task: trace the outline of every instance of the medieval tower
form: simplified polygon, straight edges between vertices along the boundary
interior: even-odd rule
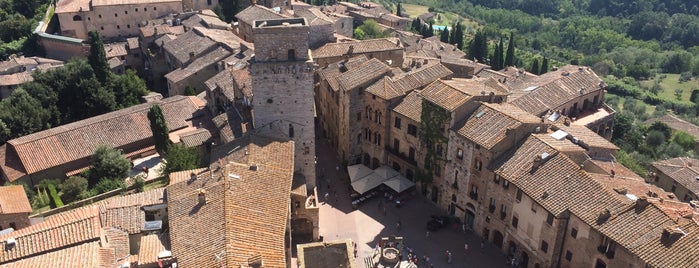
[[[294,164],[295,176],[302,175],[305,179],[307,188],[310,192],[316,187],[315,165],[314,101],[313,78],[315,69],[309,50],[309,26],[304,18],[295,18],[291,19],[282,19],[255,21],[253,27],[255,53],[250,65],[250,73],[252,81],[253,101],[253,124],[256,131],[261,134],[272,137],[292,139],[295,144],[295,156]]]

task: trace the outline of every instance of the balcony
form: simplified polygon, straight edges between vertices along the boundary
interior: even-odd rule
[[[411,159],[404,153],[397,150],[390,146],[385,146],[385,150],[391,154],[408,163],[409,164],[415,166],[416,168],[418,164],[417,163],[415,159]]]

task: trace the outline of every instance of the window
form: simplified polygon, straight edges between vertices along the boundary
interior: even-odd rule
[[[565,258],[567,261],[571,261],[572,259],[572,253],[570,251],[566,251]]]
[[[74,15],[76,16],[73,16],[73,21],[82,21],[82,17],[78,15]]]
[[[128,11],[126,10],[123,12],[126,14],[128,14]]]
[[[153,7],[153,10],[157,10],[157,7]]]
[[[399,150],[400,146],[400,141],[398,139],[394,139],[393,144],[393,149],[397,151]]]
[[[514,228],[517,228],[518,224],[518,217],[514,216],[512,217],[512,221],[511,223]]]
[[[509,183],[510,184],[508,180],[504,180],[503,183],[503,187],[506,191],[509,187]]]
[[[138,12],[139,11],[138,8],[135,8],[135,11]]]
[[[436,176],[439,176],[437,177],[441,176],[441,167],[440,167],[436,165],[434,166],[437,166],[434,171]]]
[[[102,18],[102,15],[100,14],[99,13],[98,18]]]
[[[377,110],[375,111],[374,112],[374,122],[377,123],[378,123],[379,113],[379,111]]]
[[[443,148],[441,144],[438,144],[436,147],[436,152],[438,156],[442,156],[443,150]]]
[[[366,128],[364,130],[364,137],[367,141],[371,141],[370,136],[369,130],[370,129]]]
[[[398,129],[402,128],[401,127],[401,118],[397,117],[395,117],[394,123],[394,127]]]
[[[409,124],[408,125],[408,134],[413,136],[417,136],[417,127],[415,125]]]
[[[208,6],[212,5],[212,0],[207,0],[207,5],[210,5]]]
[[[475,162],[475,169],[479,171],[483,170],[482,169],[482,162],[478,159],[476,159]]]
[[[104,27],[102,26],[99,28],[102,30],[104,30]]]
[[[118,25],[115,27],[118,29],[120,29],[120,26]]]
[[[357,144],[361,144],[362,134],[358,134],[357,139]]]
[[[494,182],[495,184],[499,184],[500,180],[500,176],[497,174],[495,174],[494,178]]]
[[[144,7],[143,10],[146,11],[147,11],[147,8]]]
[[[540,247],[543,252],[546,253],[548,249],[548,244],[547,242],[542,240],[541,247]]]
[[[503,219],[506,217],[507,211],[507,207],[502,204],[501,205],[500,215],[502,220]]]
[[[572,228],[571,232],[571,236],[574,238],[577,238],[578,230],[576,228]]]
[[[410,161],[415,161],[415,149],[412,147],[409,148],[409,153],[408,157]]]
[[[380,126],[381,124],[381,122],[382,114],[383,113],[379,112],[377,118],[377,122]]]
[[[517,202],[521,202],[522,196],[522,192],[521,190],[517,190],[516,198]],[[507,182],[506,180],[505,182]]]
[[[672,185],[671,190],[671,192],[674,192],[676,189],[676,185]]]
[[[289,49],[287,53],[287,59],[291,61],[292,60],[296,60],[295,51],[294,49]],[[211,4],[211,0],[207,0],[209,4],[210,6]]]
[[[117,13],[113,14],[116,16],[114,17],[118,17],[118,14]]]
[[[289,131],[289,137],[292,138],[294,137],[294,129],[292,124],[289,124],[289,128],[288,133]]]
[[[361,121],[361,112],[358,112],[357,115],[357,121]]]
[[[131,29],[130,28],[130,24],[127,24],[127,28]],[[136,57],[137,57],[137,56],[136,55]]]
[[[460,160],[464,159],[463,158],[463,150],[461,148],[457,148],[457,158]]]
[[[489,207],[489,209],[488,207],[490,213],[493,213],[494,212],[496,207],[496,203],[495,199],[491,198],[490,197]]]
[[[546,221],[548,225],[552,225],[553,224],[554,216],[552,213],[548,213],[547,219]]]

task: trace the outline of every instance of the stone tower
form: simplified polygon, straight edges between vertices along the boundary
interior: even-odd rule
[[[253,26],[255,53],[249,68],[252,81],[253,101],[253,124],[256,132],[270,137],[289,138],[295,142],[295,157],[294,165],[295,177],[299,174],[305,177],[307,189],[309,193],[316,187],[315,164],[314,101],[313,78],[315,68],[309,50],[309,26],[304,18],[294,18],[290,19],[281,19],[254,21]]]

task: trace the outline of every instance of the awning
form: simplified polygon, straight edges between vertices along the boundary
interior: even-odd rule
[[[411,188],[411,187],[415,186],[415,183],[402,176],[397,176],[390,179],[382,183],[384,184],[392,189],[398,193],[400,193]]]
[[[357,164],[357,165],[348,166],[347,169],[351,182],[354,182],[363,178],[367,176],[372,173],[371,169],[361,164]]]
[[[370,174],[358,180],[351,183],[352,187],[356,192],[360,194],[364,194],[375,188],[383,183],[385,180],[378,175],[374,173],[370,173]]]
[[[388,167],[384,165],[374,170],[374,173],[387,180],[400,175],[400,173],[393,169]]]

